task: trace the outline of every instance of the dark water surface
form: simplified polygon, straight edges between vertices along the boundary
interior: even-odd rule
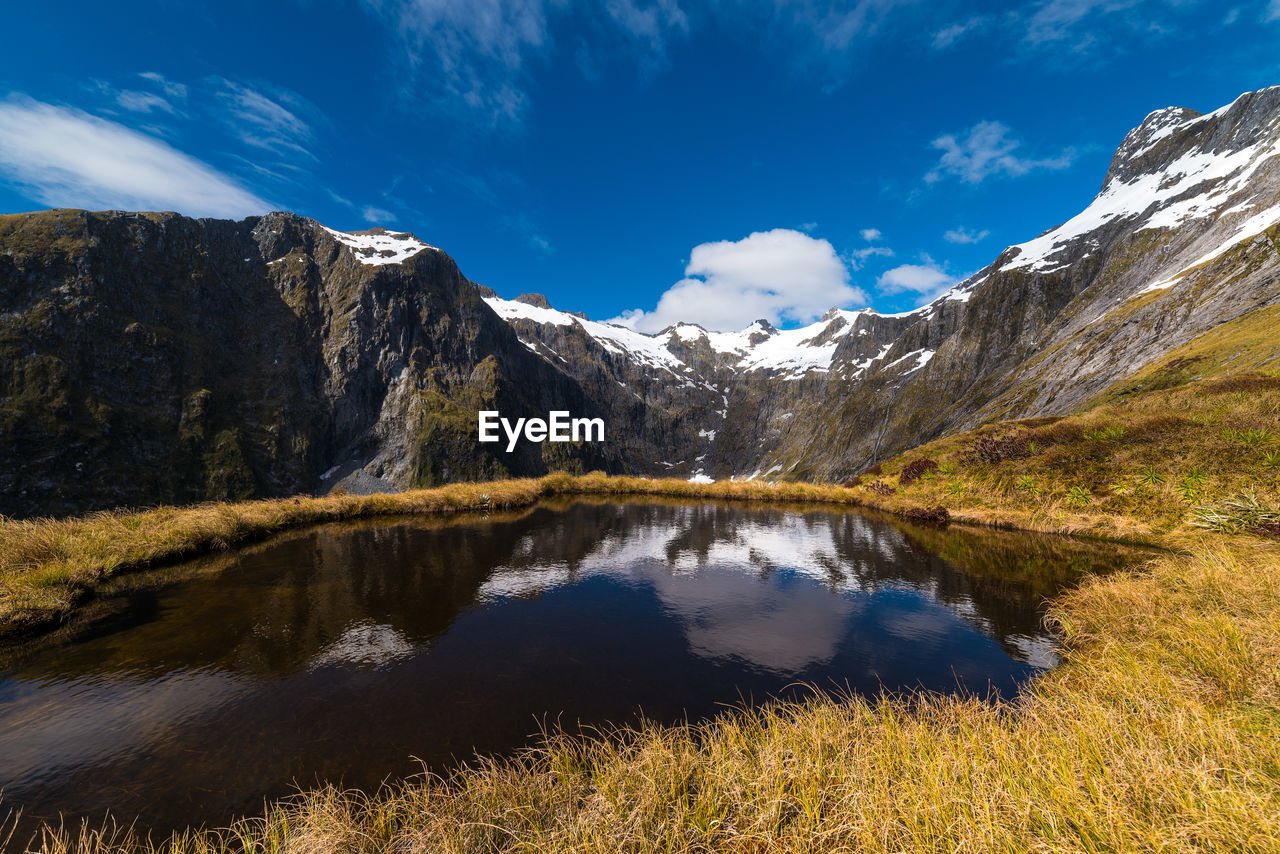
[[[1021,682],[1055,662],[1054,644],[1042,626],[1042,602],[1085,571],[1105,570],[1131,558],[1112,547],[1028,535],[914,528],[841,510],[697,503],[566,502],[508,515],[445,521],[400,520],[318,527],[234,553],[132,578],[104,612],[63,636],[0,653],[0,813],[22,807],[22,840],[36,819],[102,820],[104,812],[159,832],[258,812],[264,801],[323,780],[367,788],[429,767],[439,770],[479,753],[507,753],[529,742],[544,721],[569,726],[632,722],[638,713],[662,721],[705,718],[732,704],[802,691],[797,682],[873,695],[882,688],[1013,693]]]

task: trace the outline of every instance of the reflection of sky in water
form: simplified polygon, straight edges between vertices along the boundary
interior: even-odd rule
[[[498,567],[478,591],[479,600],[536,596],[559,586],[597,575],[652,587],[668,613],[679,621],[692,652],[707,658],[734,658],[773,672],[790,675],[831,659],[846,633],[848,621],[859,617],[873,592],[864,588],[868,560],[901,560],[907,543],[897,529],[854,522],[852,534],[864,557],[859,561],[842,557],[837,537],[844,534],[847,554],[850,516],[810,517],[788,513],[764,520],[743,520],[721,527],[712,538],[696,536],[693,531],[706,523],[691,511],[602,538],[597,547],[570,568],[561,562]],[[988,628],[972,603],[962,598],[948,603],[947,610],[929,609],[904,611],[887,620],[887,612],[876,614],[887,633],[920,645],[944,635],[958,617],[983,630]],[[1039,668],[1051,661],[1051,644],[1025,637],[1015,650],[1036,658]],[[520,557],[532,557],[538,545],[531,535],[514,549]],[[916,583],[915,591],[928,597],[934,592]],[[842,524],[838,532],[831,522],[833,518]]]
[[[64,768],[89,764],[106,759],[131,746],[159,738],[191,716],[209,711],[241,694],[247,687],[244,679],[208,668],[166,674],[159,678],[145,678],[140,674],[121,673],[41,684],[23,684],[19,696],[4,696],[4,710],[0,717],[0,792],[17,781],[29,783],[35,778],[55,775]]]

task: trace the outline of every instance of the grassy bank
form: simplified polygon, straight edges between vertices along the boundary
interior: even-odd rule
[[[324,790],[307,793],[223,832],[189,832],[158,847],[197,852],[730,851],[1280,851],[1280,543],[1273,535],[1278,483],[1269,453],[1280,449],[1280,379],[1253,377],[1136,394],[1073,417],[1006,423],[931,443],[864,474],[847,488],[803,485],[713,484],[565,476],[365,498],[343,497],[102,515],[79,521],[2,524],[0,545],[7,614],[63,614],[102,575],[307,522],[374,514],[517,506],[551,494],[638,493],[873,504],[900,512],[944,506],[952,517],[984,523],[1146,540],[1174,547],[1139,572],[1094,579],[1051,604],[1066,647],[1062,666],[1032,682],[1017,706],[933,696],[813,701],[738,712],[699,726],[641,728],[587,741],[552,735],[541,747],[510,761],[481,763],[442,779],[428,777],[371,794]],[[51,852],[148,849],[124,832],[71,837],[50,831],[35,847]]]
[[[852,478],[849,484],[857,500],[900,512],[918,507],[945,507],[952,517],[986,524],[1174,544],[1193,541],[1204,529],[1232,533],[1254,528],[1265,536],[1279,534],[1280,476],[1280,376],[1245,376],[1196,383],[1125,397],[1074,416],[1003,422],[933,441]]]

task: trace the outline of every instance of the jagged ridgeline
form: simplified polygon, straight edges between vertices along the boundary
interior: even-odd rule
[[[1280,297],[1280,88],[1272,86],[1206,115],[1176,108],[1156,111],[1126,136],[1092,205],[1066,223],[1015,247],[929,305],[898,316],[836,309],[804,329],[777,330],[763,320],[740,332],[718,332],[683,323],[649,336],[556,309],[536,294],[507,300],[464,279],[449,256],[407,234],[336,232],[305,218],[278,213],[237,223],[160,214],[60,211],[0,216],[0,512],[13,515],[72,512],[101,507],[325,490],[390,488],[567,469],[701,477],[753,476],[835,480],[939,434],[996,419],[1064,413],[1110,392],[1190,380],[1210,369],[1274,367],[1280,335],[1266,332]],[[476,441],[476,412],[484,408],[517,419],[562,409],[607,423],[604,443],[522,444],[514,453]],[[1253,330],[1248,347],[1217,338],[1236,328]]]

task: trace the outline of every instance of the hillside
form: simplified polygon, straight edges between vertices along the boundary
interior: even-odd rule
[[[343,234],[287,213],[233,222],[162,215],[60,210],[0,216],[0,514],[59,514],[105,507],[291,494],[344,486],[354,491],[469,479],[542,474],[552,469],[616,469],[619,454],[604,445],[524,445],[511,455],[474,441],[476,409],[491,407],[513,415],[542,414],[557,406],[587,417],[599,412],[574,381],[528,352],[484,303],[448,256],[406,234]]]

